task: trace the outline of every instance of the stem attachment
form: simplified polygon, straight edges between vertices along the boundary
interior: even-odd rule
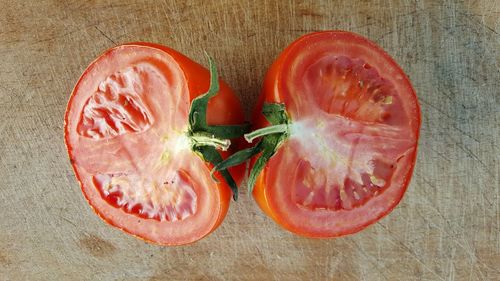
[[[279,133],[284,133],[288,132],[288,124],[278,124],[280,125],[275,125],[262,128],[249,133],[244,135],[245,140],[250,143],[255,139],[259,137],[261,137],[267,135]]]
[[[204,134],[196,133],[192,135],[191,134],[190,138],[192,145],[197,147],[202,146],[210,146],[223,151],[227,151],[231,145],[231,141],[228,139],[220,139],[212,135],[213,136],[208,136]]]

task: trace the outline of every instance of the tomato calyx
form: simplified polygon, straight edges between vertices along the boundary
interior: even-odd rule
[[[261,138],[261,140],[254,146],[237,152],[215,166],[212,171],[220,171],[247,161],[256,155],[262,153],[256,161],[251,171],[250,172],[247,185],[249,194],[252,192],[256,179],[269,160],[276,152],[284,141],[290,136],[290,119],[286,111],[285,105],[280,103],[264,103],[262,110],[263,115],[271,125],[267,127],[261,128],[244,135],[247,142],[252,143],[254,139]]]
[[[189,115],[189,126],[186,135],[188,137],[192,151],[200,155],[204,161],[208,162],[216,166],[224,160],[217,150],[227,151],[231,144],[230,139],[237,138],[242,136],[249,131],[250,126],[248,123],[236,125],[208,125],[206,115],[209,100],[217,94],[220,88],[218,74],[215,62],[207,53],[209,63],[210,79],[210,85],[207,92],[192,100]],[[233,193],[233,199],[236,201],[238,197],[238,188],[235,181],[227,169],[219,169],[220,174],[230,187]]]

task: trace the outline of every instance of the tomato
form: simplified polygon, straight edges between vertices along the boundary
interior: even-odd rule
[[[186,133],[189,126],[188,116],[191,102],[209,88],[210,72],[185,56],[167,47],[148,43],[132,43],[111,48],[95,60],[85,71],[77,83],[71,95],[65,117],[65,140],[71,163],[86,199],[98,215],[108,223],[126,232],[150,242],[165,245],[179,245],[194,242],[214,231],[226,216],[232,191],[224,181],[213,181],[210,171],[213,165],[204,161],[200,155],[192,150],[189,137]],[[209,101],[206,118],[207,124],[238,124],[244,119],[239,100],[224,82],[220,81],[221,85],[218,94]],[[242,176],[242,169],[235,169],[232,174],[240,181]]]
[[[283,104],[288,116],[286,138],[266,164],[256,180],[253,196],[261,208],[281,226],[297,234],[309,237],[335,237],[356,232],[375,222],[388,213],[399,203],[409,183],[415,162],[420,124],[420,110],[414,89],[404,72],[388,54],[372,42],[356,34],[340,31],[328,31],[308,34],[295,41],[282,52],[266,74],[262,94],[254,115],[255,126],[260,129],[270,125],[261,112],[263,104]]]

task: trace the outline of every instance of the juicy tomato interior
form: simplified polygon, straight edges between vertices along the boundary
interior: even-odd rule
[[[292,123],[290,137],[270,160],[257,182],[253,195],[261,207],[282,226],[298,234],[313,237],[333,237],[356,232],[374,222],[394,208],[402,197],[410,179],[415,160],[420,122],[419,106],[412,86],[401,68],[382,50],[373,43],[362,37],[348,32],[333,31],[309,34],[292,43],[279,57],[267,74],[261,101],[285,103]],[[268,125],[260,114],[256,119],[260,127]]]
[[[221,222],[227,211],[230,198],[230,190],[221,180],[218,184],[210,177],[210,168],[199,156],[192,152],[186,135],[188,124],[188,114],[191,100],[206,91],[209,85],[209,74],[207,70],[175,51],[165,47],[146,43],[134,43],[113,48],[102,55],[87,68],[74,89],[66,112],[65,138],[71,161],[85,196],[98,215],[111,224],[131,234],[156,243],[170,245],[186,244],[200,239],[215,229]],[[228,87],[222,82],[220,93],[209,102],[207,119],[210,124],[230,124],[244,121],[239,102]]]

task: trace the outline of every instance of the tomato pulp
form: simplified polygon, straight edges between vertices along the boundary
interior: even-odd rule
[[[148,43],[131,43],[110,49],[100,56],[86,69],[73,90],[65,116],[65,140],[71,162],[86,199],[98,215],[107,222],[133,235],[154,243],[166,245],[178,245],[194,242],[212,232],[222,221],[228,209],[231,192],[224,180],[217,182],[211,178],[210,171],[212,165],[207,163],[191,149],[189,139],[186,134],[191,101],[209,89],[210,77],[208,70],[181,54],[167,47]],[[236,124],[244,121],[239,101],[226,84],[220,80],[220,92],[209,101],[206,118],[208,124]],[[235,169],[232,174],[241,181],[242,169]]]
[[[415,162],[420,124],[420,110],[414,89],[404,72],[389,55],[371,41],[350,32],[329,31],[308,34],[295,41],[282,52],[266,74],[261,98],[254,115],[254,122],[259,129],[270,125],[260,111],[264,103],[275,103],[284,104],[289,120],[287,138],[267,163],[257,179],[253,195],[260,207],[281,226],[295,233],[310,237],[334,237],[356,232],[375,222],[393,209],[400,201],[409,183]]]

